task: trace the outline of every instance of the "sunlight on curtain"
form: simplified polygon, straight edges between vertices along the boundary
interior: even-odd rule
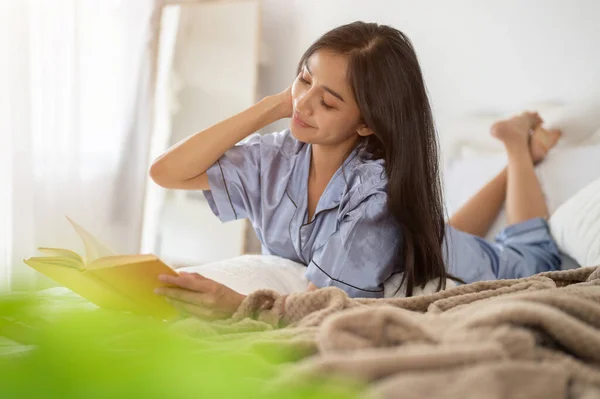
[[[81,245],[65,219],[66,214],[98,236],[117,252],[137,252],[139,248],[143,198],[147,176],[150,110],[150,23],[154,2],[150,0],[11,0],[3,2],[2,69],[3,88],[8,88],[0,107],[3,116],[0,147],[0,289],[27,281],[30,286],[32,274],[20,260],[35,254],[37,246],[56,246],[81,251]]]

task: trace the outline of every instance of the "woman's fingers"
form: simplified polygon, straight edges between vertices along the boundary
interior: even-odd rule
[[[213,292],[215,288],[215,282],[211,280],[207,279],[200,275],[195,273],[194,274],[188,273],[182,273],[178,276],[164,275],[159,275],[159,280],[167,284],[175,285],[188,290],[200,292]]]
[[[178,276],[160,275],[159,280],[171,286],[157,287],[154,292],[158,295],[162,295],[171,300],[175,300],[179,302],[210,309],[214,317],[226,317],[234,313],[243,301],[245,296],[231,289],[224,285],[204,277],[198,274],[182,273]]]
[[[214,305],[214,299],[212,296],[203,294],[199,292],[192,291],[185,289],[176,288],[172,287],[159,287],[155,289],[155,293],[166,297],[172,299],[182,302],[194,305],[209,306]]]
[[[197,273],[191,273],[182,271],[177,274],[184,276],[189,276],[195,278],[204,278],[203,276]]]

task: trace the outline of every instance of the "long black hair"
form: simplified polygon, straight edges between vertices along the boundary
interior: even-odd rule
[[[406,285],[406,295],[411,296],[415,286],[423,286],[433,278],[439,278],[438,290],[445,288],[446,277],[454,278],[446,272],[442,251],[445,233],[444,211],[438,161],[438,144],[430,105],[421,70],[415,51],[408,37],[400,31],[389,26],[359,21],[338,27],[326,33],[308,48],[299,62],[297,74],[311,55],[320,50],[325,50],[346,56],[348,61],[347,76],[360,110],[363,121],[375,134],[360,139],[361,153],[369,159],[384,159],[388,181],[387,188],[387,203],[390,214],[398,225],[402,239],[395,256],[395,271],[404,271],[403,281]]]

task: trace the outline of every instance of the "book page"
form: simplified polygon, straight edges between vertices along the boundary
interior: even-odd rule
[[[124,298],[116,292],[112,288],[96,278],[85,275],[85,271],[81,271],[74,268],[67,267],[59,262],[55,262],[56,258],[30,258],[23,261],[28,265],[58,283],[66,287],[95,304],[104,308],[119,310],[132,310],[133,305],[130,300]]]
[[[116,255],[116,253],[98,240],[96,237],[79,225],[69,218],[67,216],[67,219],[81,239],[84,245],[85,253],[84,258],[85,264],[90,263],[97,259],[107,256],[112,256]]]
[[[78,254],[70,250],[54,248],[41,247],[37,249],[39,252],[47,257],[56,257],[65,258],[71,260],[73,263],[78,265],[77,269],[83,269],[84,265],[84,261],[82,257]]]
[[[48,257],[32,257],[23,261],[27,264],[31,262],[42,263],[42,264],[59,266],[72,269],[80,270],[84,270],[82,261],[71,257],[57,256],[52,256]]]
[[[150,254],[145,255],[141,254],[139,255],[115,255],[111,256],[103,257],[92,262],[86,265],[86,270],[92,270],[129,264],[145,262],[152,261],[160,261],[159,258],[154,255]],[[171,270],[168,266],[164,266]]]

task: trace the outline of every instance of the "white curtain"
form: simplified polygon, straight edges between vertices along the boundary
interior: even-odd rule
[[[81,251],[81,244],[64,217],[68,215],[119,253],[134,253],[139,251],[150,138],[152,70],[151,23],[155,9],[153,0],[2,0],[0,7],[0,200],[0,290],[32,285],[34,275],[21,260],[34,255],[37,246],[53,246]]]

